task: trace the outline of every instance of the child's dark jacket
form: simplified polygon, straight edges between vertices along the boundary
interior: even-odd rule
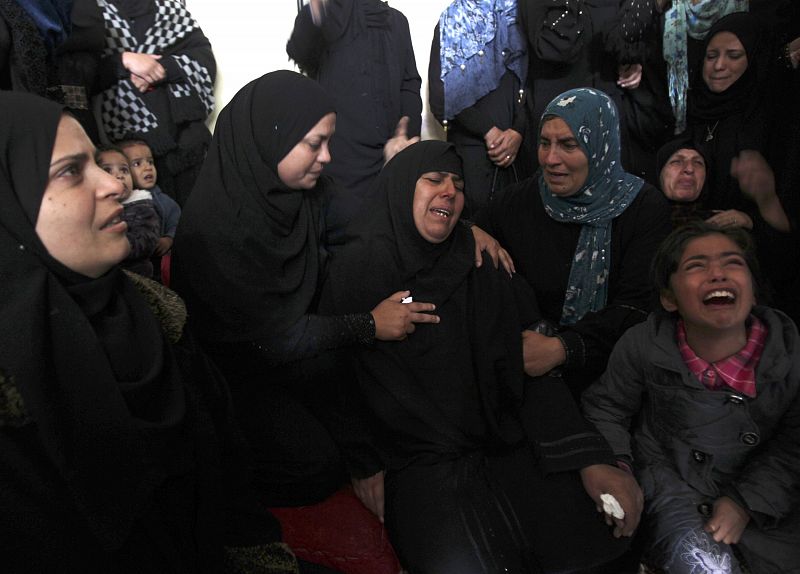
[[[763,320],[770,331],[756,373],[757,397],[749,398],[733,390],[709,390],[690,373],[678,350],[675,334],[675,317],[660,313],[651,314],[647,321],[628,330],[615,347],[606,374],[583,394],[584,412],[606,438],[617,456],[631,456],[647,499],[649,484],[659,484],[659,491],[669,490],[669,481],[677,489],[689,488],[712,500],[724,495],[731,497],[748,510],[757,527],[767,529],[778,527],[786,517],[800,512],[800,343],[796,326],[781,312],[765,307],[755,307],[753,313]],[[636,426],[628,432],[633,420]]]

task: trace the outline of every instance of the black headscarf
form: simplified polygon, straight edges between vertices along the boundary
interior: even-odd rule
[[[671,218],[674,228],[689,221],[708,218],[710,213],[703,209],[703,204],[708,194],[708,176],[707,174],[697,198],[692,202],[668,200],[671,208]],[[682,149],[690,149],[699,152],[706,163],[706,170],[708,171],[707,151],[704,146],[700,145],[688,133],[684,133],[665,143],[657,152],[656,157],[657,169],[656,173],[659,179],[659,187],[661,187],[660,180],[660,174],[673,154]]]
[[[704,148],[692,139],[689,135],[684,133],[666,142],[656,153],[657,175],[660,177],[661,172],[672,155],[681,149],[689,149],[694,150],[701,154],[705,158],[705,152]]]
[[[324,227],[321,217],[322,192],[331,181],[321,177],[314,190],[291,190],[279,179],[277,165],[325,115],[334,112],[332,101],[317,83],[295,72],[277,71],[265,75],[242,88],[219,114],[212,143],[192,194],[183,211],[175,243],[174,278],[176,288],[186,300],[200,337],[208,341],[221,342],[251,341],[277,336],[307,313],[315,297],[325,257],[321,239]]]
[[[747,13],[740,12],[727,15],[716,22],[709,31],[705,39],[701,53],[703,60],[710,41],[719,33],[727,31],[735,35],[742,44],[747,55],[748,63],[747,69],[737,81],[723,92],[717,93],[711,91],[702,79],[702,62],[697,67],[697,74],[701,76],[695,83],[697,87],[692,95],[689,106],[690,122],[713,122],[737,113],[750,113],[762,104],[762,98],[767,89],[767,63],[764,59],[769,52],[765,35],[758,19]]]
[[[347,232],[350,237],[347,248],[331,274],[331,281],[342,286],[336,291],[344,295],[336,306],[345,313],[357,312],[372,308],[392,293],[402,289],[412,289],[412,296],[417,300],[442,304],[464,280],[474,264],[474,243],[471,234],[458,226],[446,241],[438,244],[429,243],[417,231],[413,220],[412,207],[416,183],[422,173],[440,171],[462,175],[461,160],[453,146],[436,141],[425,141],[408,148],[393,158],[382,172],[377,183],[376,196]],[[342,282],[362,269],[365,261],[369,261],[369,272],[355,285],[343,286]]]
[[[133,526],[152,505],[151,495],[168,477],[187,473],[194,450],[186,435],[189,417],[186,396],[171,351],[158,322],[137,290],[117,268],[94,280],[69,269],[50,256],[34,230],[40,204],[48,181],[50,160],[62,111],[59,105],[28,94],[1,92],[0,97],[0,329],[0,371],[19,391],[26,414],[35,422],[38,438],[82,520],[106,551],[115,551],[125,542]],[[35,457],[39,454],[25,452],[22,456]],[[31,484],[40,479],[32,475]]]
[[[471,232],[458,224],[446,240],[438,244],[428,243],[418,232],[413,219],[412,208],[416,183],[422,173],[437,171],[461,174],[461,162],[451,143],[424,140],[398,153],[380,174],[374,199],[350,228],[351,239],[333,261],[329,284],[334,313],[349,313],[371,308],[396,291],[409,289],[415,301],[435,303],[440,324],[418,324],[415,332],[402,342],[379,342],[358,351],[359,378],[364,394],[379,418],[402,439],[395,443],[403,459],[452,454],[485,442],[487,435],[507,442],[518,439],[519,426],[505,415],[516,411],[508,406],[521,395],[522,374],[520,329],[509,305],[510,292],[503,292],[506,277],[489,265],[479,269],[474,268],[474,242]]]

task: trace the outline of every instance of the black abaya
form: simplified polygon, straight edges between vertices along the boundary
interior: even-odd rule
[[[198,183],[182,214],[175,241],[173,281],[177,291],[184,297],[202,342],[228,379],[240,422],[253,450],[257,483],[266,503],[276,506],[307,504],[323,499],[347,480],[341,458],[327,428],[340,390],[337,381],[349,380],[333,350],[373,339],[375,330],[369,312],[342,316],[317,315],[319,292],[327,258],[323,205],[332,184],[323,174],[313,189],[290,189],[278,176],[278,165],[322,118],[335,111],[331,99],[317,83],[294,72],[280,71],[265,75],[242,88],[219,116],[212,143]],[[372,467],[350,469],[357,474],[369,473]]]
[[[223,545],[241,542],[232,506],[243,490],[239,484],[244,468],[239,459],[241,451],[231,420],[230,405],[224,381],[183,329],[185,310],[178,297],[161,286],[140,278],[135,284],[116,267],[95,280],[79,274],[51,257],[34,230],[49,174],[51,155],[62,111],[60,106],[28,95],[4,92],[0,97],[0,163],[0,272],[0,476],[0,535],[4,542],[3,570],[14,571],[146,572],[159,573],[220,572],[225,559]],[[258,544],[277,539],[276,523],[253,508],[247,542]]]
[[[331,142],[332,162],[326,172],[339,184],[330,191],[326,211],[326,224],[330,244],[338,246],[344,241],[345,228],[369,197],[377,177],[384,163],[383,146],[394,134],[398,122],[404,115],[409,118],[408,137],[419,136],[421,127],[422,102],[420,97],[421,79],[417,71],[408,21],[402,13],[381,0],[331,0],[326,3],[324,19],[319,26],[313,23],[309,4],[304,6],[296,18],[294,28],[287,44],[287,53],[303,72],[316,79],[334,100],[337,111],[337,132]]]
[[[426,140],[401,151],[383,170],[369,214],[355,222],[352,238],[332,267],[330,287],[332,300],[339,313],[376,302],[385,290],[409,289],[416,300],[434,302],[439,324],[421,324],[402,342],[379,342],[357,352],[358,381],[366,400],[387,433],[386,524],[401,561],[411,573],[432,572],[439,574],[505,571],[515,573],[564,570],[596,565],[622,553],[628,542],[613,539],[572,471],[592,463],[612,462],[605,442],[581,419],[563,383],[557,379],[527,379],[522,369],[521,327],[532,318],[519,313],[511,278],[490,265],[474,268],[472,233],[457,224],[445,242],[431,245],[418,234],[412,216],[413,191],[420,175],[429,172],[461,173],[460,162],[451,144]],[[372,263],[366,278],[361,271],[364,260]],[[557,444],[564,450],[547,450]]]

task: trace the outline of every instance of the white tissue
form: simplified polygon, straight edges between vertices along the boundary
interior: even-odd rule
[[[603,503],[603,508],[604,512],[618,519],[624,519],[625,513],[622,507],[613,495],[605,493],[600,496]]]

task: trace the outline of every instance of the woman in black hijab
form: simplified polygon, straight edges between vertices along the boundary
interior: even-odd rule
[[[3,92],[0,98],[0,386],[0,535],[3,541],[3,570],[11,572],[56,571],[166,573],[220,572],[239,552],[222,550],[228,544],[256,546],[279,536],[275,523],[251,508],[246,536],[238,536],[231,503],[224,500],[241,492],[242,469],[224,382],[183,329],[187,313],[176,295],[150,280],[125,275],[117,265],[129,251],[118,199],[122,185],[94,164],[94,148],[79,124],[56,104],[27,94]],[[292,556],[285,556],[288,572],[297,571]]]
[[[317,83],[295,72],[279,71],[265,75],[245,86],[219,115],[211,147],[190,201],[185,205],[175,243],[173,280],[177,290],[184,296],[200,338],[228,379],[240,420],[254,452],[258,486],[269,504],[277,506],[309,504],[327,497],[347,478],[328,430],[339,394],[338,381],[348,380],[346,373],[340,376],[334,349],[365,342],[402,338],[413,330],[413,321],[434,321],[435,317],[421,312],[432,308],[427,304],[401,305],[401,292],[386,300],[344,316],[317,315],[318,296],[327,260],[323,206],[333,182],[321,172],[330,159],[328,145],[335,128],[335,114],[331,99]],[[351,461],[351,473],[360,474],[359,465],[375,466],[367,461]]]
[[[783,290],[783,285],[792,285],[796,280],[795,266],[785,264],[787,252],[792,260],[797,259],[797,240],[789,232],[797,227],[798,210],[795,190],[783,188],[783,171],[797,158],[787,158],[788,143],[796,137],[797,126],[788,120],[795,105],[787,84],[788,74],[779,67],[775,56],[782,44],[772,38],[759,19],[745,13],[733,13],[717,21],[710,29],[703,47],[704,60],[697,70],[701,77],[689,101],[689,135],[699,145],[703,146],[708,164],[707,187],[703,200],[703,209],[714,211],[708,221],[722,227],[739,226],[753,231],[768,290],[777,289],[774,305],[780,308],[793,304],[797,293]]]
[[[757,155],[762,165],[772,162],[776,123],[771,106],[776,104],[776,67],[772,65],[770,39],[759,20],[746,13],[733,13],[717,21],[710,29],[703,46],[704,61],[698,69],[701,79],[689,102],[689,134],[696,143],[703,146],[709,163],[708,189],[704,207],[721,211],[712,222],[719,225],[743,226],[759,233],[768,232],[765,226],[788,231],[785,213],[782,218],[763,216],[765,203],[777,203],[777,209],[782,211],[773,186],[770,194],[756,194],[740,181],[748,172],[745,162],[747,156]]]
[[[410,290],[412,297],[434,302],[441,323],[419,326],[412,337],[398,343],[379,343],[357,350],[357,372],[360,388],[387,442],[384,452],[386,501],[385,520],[393,544],[405,568],[411,573],[536,572],[601,572],[592,568],[621,554],[628,543],[614,539],[594,510],[600,492],[614,492],[629,512],[628,523],[618,523],[619,534],[631,535],[642,506],[631,477],[611,466],[606,445],[581,418],[566,386],[560,379],[529,379],[523,373],[521,330],[536,310],[518,310],[512,278],[490,266],[473,267],[474,241],[470,232],[457,223],[464,205],[461,161],[452,144],[428,140],[406,148],[387,164],[378,181],[377,196],[351,229],[353,239],[334,260],[327,297],[337,312],[348,312],[379,302],[383,292],[395,288]],[[592,482],[601,468],[612,474],[617,482]],[[374,262],[368,278],[360,274],[362,260]],[[529,293],[518,298],[522,302],[532,301]],[[585,472],[583,487],[577,471]]]

